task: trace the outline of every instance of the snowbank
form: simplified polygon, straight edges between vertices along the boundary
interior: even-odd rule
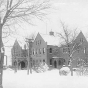
[[[55,69],[55,70],[48,71],[43,73],[37,73],[33,72],[33,74],[31,74],[27,75],[27,71],[25,70],[20,70],[16,73],[14,73],[14,71],[10,69],[6,70],[4,70],[3,75],[3,88],[88,88],[88,82],[87,84],[88,80],[88,79],[87,77],[83,77],[79,76],[81,77],[76,76],[70,77],[72,76],[60,76],[59,74],[59,70]]]

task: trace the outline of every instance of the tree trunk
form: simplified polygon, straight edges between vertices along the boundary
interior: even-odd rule
[[[3,59],[2,54],[1,49],[3,44],[2,41],[2,29],[1,18],[0,20],[0,88],[3,88],[2,83],[3,70],[3,61],[4,57]]]
[[[30,74],[32,74],[32,66],[31,57],[30,60],[29,64],[30,70]]]
[[[71,76],[73,76],[73,69],[71,65],[70,69],[71,73]]]
[[[70,66],[71,76],[73,76],[73,66],[72,61],[72,57],[70,57],[71,63],[70,61]]]

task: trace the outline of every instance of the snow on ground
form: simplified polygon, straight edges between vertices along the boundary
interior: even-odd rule
[[[3,75],[3,88],[88,88],[88,79],[87,77],[75,76],[71,77],[70,75],[66,76],[59,76],[59,71],[57,69],[49,71],[42,73],[37,73],[33,72],[33,74],[31,74],[27,75],[27,70],[20,70],[16,73],[13,72],[15,71],[8,69],[6,70],[4,70]]]

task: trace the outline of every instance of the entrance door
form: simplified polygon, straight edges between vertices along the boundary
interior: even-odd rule
[[[21,66],[21,69],[25,68],[25,62],[23,61],[20,62]]]
[[[55,59],[54,64],[54,68],[57,68],[57,63]]]

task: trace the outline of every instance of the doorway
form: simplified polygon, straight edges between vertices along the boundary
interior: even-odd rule
[[[54,64],[54,68],[57,68],[57,61],[55,59]]]
[[[22,69],[23,69],[27,66],[25,66],[25,62],[23,61],[20,62],[21,68]]]

